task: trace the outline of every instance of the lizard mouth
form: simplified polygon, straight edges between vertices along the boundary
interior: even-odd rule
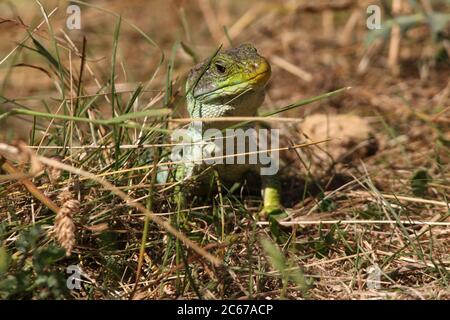
[[[270,69],[268,70],[266,70],[257,74],[248,80],[246,81],[249,82],[262,82],[264,85],[269,79],[271,74]]]
[[[266,84],[270,77],[271,73],[270,68],[266,68],[248,78],[236,83],[221,86],[215,89],[208,92],[201,93],[195,96],[195,98],[214,98],[221,95],[232,95],[241,93],[246,91],[250,91],[254,89],[262,87]]]

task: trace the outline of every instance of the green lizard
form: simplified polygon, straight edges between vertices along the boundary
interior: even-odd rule
[[[271,75],[271,70],[269,62],[257,53],[256,49],[251,44],[243,44],[238,47],[216,53],[213,57],[209,58],[193,67],[188,76],[186,84],[186,96],[188,113],[192,119],[203,118],[238,117],[250,117],[255,116],[259,107],[263,102],[265,94],[265,87]],[[264,217],[273,214],[282,212],[280,201],[280,186],[276,175],[261,175],[263,199],[263,208],[260,214]],[[239,122],[221,121],[203,121],[199,122],[193,121],[184,133],[184,140],[188,135],[191,142],[205,141],[204,133],[208,129],[223,130],[228,127],[236,124]],[[235,182],[240,180],[246,172],[260,170],[260,164],[235,164],[219,164],[214,166],[223,182]],[[195,163],[195,158],[193,148],[184,148],[183,158],[185,162],[181,170],[177,170],[177,180],[191,177],[205,168],[208,165]],[[248,123],[245,128],[249,128]]]

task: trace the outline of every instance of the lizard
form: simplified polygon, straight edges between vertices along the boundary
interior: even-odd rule
[[[216,52],[213,56],[195,65],[188,74],[185,88],[186,92],[187,110],[191,119],[206,118],[235,117],[249,117],[256,116],[258,108],[262,105],[265,95],[265,88],[271,74],[271,68],[269,62],[257,52],[256,48],[250,44],[242,44],[242,45],[226,50]],[[266,218],[270,215],[275,215],[283,212],[280,200],[280,183],[276,175],[261,175],[263,204],[259,217]],[[218,164],[215,169],[222,181],[234,182],[241,178],[248,171],[258,171],[260,166],[253,164],[235,164]],[[219,121],[210,121],[198,122],[193,120],[184,134],[189,136],[191,141],[198,141],[203,139],[202,135],[208,129],[222,130],[239,122]],[[176,180],[181,180],[192,176],[206,166],[187,162],[193,158],[193,148],[186,148],[182,159],[187,160],[182,169],[178,171]],[[247,124],[246,128],[252,126]]]

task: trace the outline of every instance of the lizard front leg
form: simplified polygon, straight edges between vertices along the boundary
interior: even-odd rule
[[[266,220],[270,216],[284,217],[286,214],[281,204],[281,184],[279,179],[277,175],[262,175],[261,177],[262,183],[263,207],[259,214],[260,218]]]

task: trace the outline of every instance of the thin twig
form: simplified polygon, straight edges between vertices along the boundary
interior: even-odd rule
[[[398,224],[413,225],[418,225],[439,226],[450,227],[450,222],[442,222],[424,221],[402,220],[398,221],[394,220],[297,220],[295,221],[291,221],[279,222],[279,224],[285,226],[304,225],[339,224],[369,224],[367,225],[376,224],[390,224],[394,225]],[[265,225],[269,225],[270,222],[266,221],[261,221],[256,223],[261,226]]]

